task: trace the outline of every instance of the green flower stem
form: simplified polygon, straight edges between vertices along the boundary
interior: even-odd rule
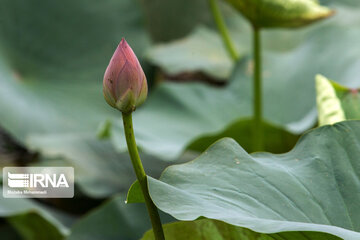
[[[254,83],[253,90],[253,95],[254,99],[253,110],[254,117],[253,132],[253,151],[262,151],[264,146],[263,140],[264,138],[263,134],[262,109],[262,76],[261,45],[261,36],[260,29],[256,27],[253,27],[253,52],[254,64],[253,85]]]
[[[238,54],[231,39],[229,34],[217,3],[217,0],[209,0],[210,8],[218,29],[221,34],[223,41],[228,52],[232,59],[235,61],[238,59]]]
[[[135,139],[133,128],[132,117],[132,113],[123,113],[123,122],[127,145],[130,156],[135,173],[139,183],[140,183],[141,188],[145,201],[152,225],[154,234],[156,240],[163,240],[165,239],[159,214],[157,208],[152,201],[149,194],[147,182],[147,177],[144,170],[138,151]]]

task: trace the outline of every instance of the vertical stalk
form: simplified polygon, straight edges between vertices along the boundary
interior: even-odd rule
[[[218,29],[222,37],[225,46],[229,54],[235,62],[238,58],[238,54],[231,39],[229,34],[217,3],[217,0],[209,0],[209,4],[211,9],[212,14],[216,23]]]
[[[262,72],[261,49],[261,35],[260,30],[257,26],[253,26],[253,53],[254,63],[253,86],[253,95],[254,99],[253,110],[254,117],[253,132],[253,151],[262,151],[264,146],[263,140],[264,138],[263,134],[262,111]]]
[[[153,229],[153,232],[156,240],[163,240],[165,239],[159,214],[157,208],[152,201],[149,194],[146,175],[139,155],[135,139],[133,128],[132,117],[132,113],[123,113],[123,122],[127,145],[130,156],[135,173],[139,183],[140,183],[141,188],[145,201],[146,206],[149,214]]]

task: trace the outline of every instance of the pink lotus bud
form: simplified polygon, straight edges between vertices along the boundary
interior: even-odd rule
[[[114,53],[105,72],[103,82],[103,94],[108,104],[124,113],[128,113],[134,111],[136,107],[142,104],[146,100],[148,90],[146,77],[140,64],[136,56],[131,48],[123,38]]]

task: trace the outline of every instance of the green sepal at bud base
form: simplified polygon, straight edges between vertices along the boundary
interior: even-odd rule
[[[319,5],[318,0],[256,0],[258,1],[250,0],[225,0],[242,13],[252,24],[255,28],[295,28],[304,26],[333,15],[334,11],[326,7]]]
[[[109,105],[119,110],[124,113],[129,113],[133,111],[146,100],[148,89],[146,77],[140,64],[134,52],[124,39],[122,39],[114,53],[105,72],[103,82],[103,92],[105,99]]]

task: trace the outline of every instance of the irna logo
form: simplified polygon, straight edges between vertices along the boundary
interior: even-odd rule
[[[6,198],[30,198],[34,197],[43,198],[72,198],[74,195],[74,169],[71,167],[5,167],[3,170],[3,196]]]
[[[12,188],[36,188],[40,187],[44,188],[48,188],[49,186],[54,188],[65,187],[69,188],[69,185],[64,174],[46,174],[48,173],[42,174],[20,174],[12,173],[8,172],[8,186]]]

